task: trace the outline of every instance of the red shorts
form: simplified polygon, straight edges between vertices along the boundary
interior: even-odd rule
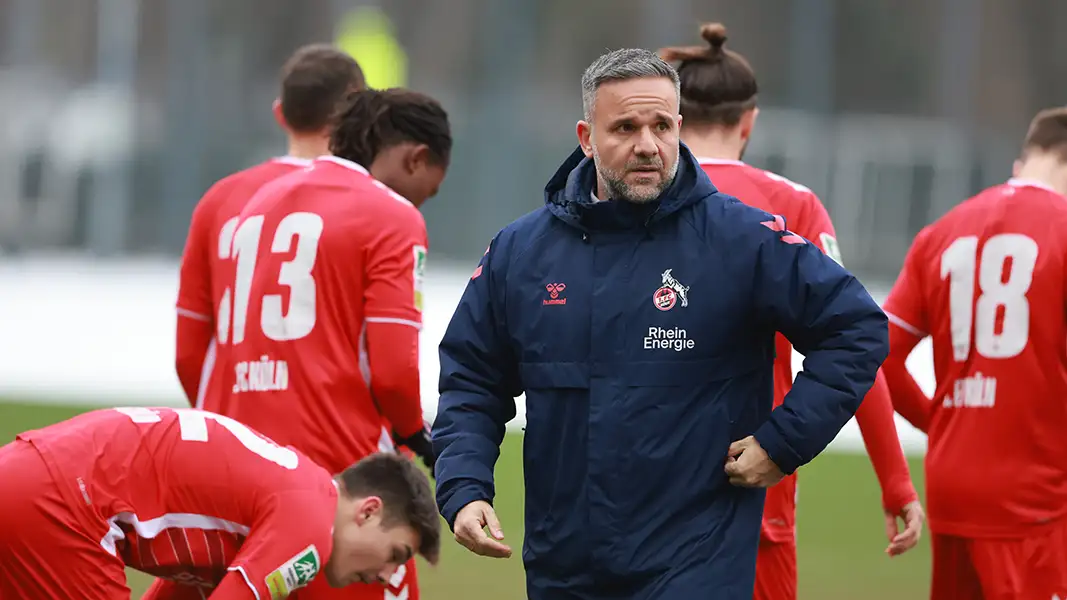
[[[797,600],[797,551],[795,541],[783,542],[773,542],[761,540],[758,551],[754,600]]]
[[[1067,519],[1051,525],[1032,537],[1015,539],[977,539],[934,534],[932,538],[933,564],[931,600],[1049,600],[1056,597],[1067,600]]]
[[[29,442],[15,441],[0,448],[0,479],[10,486],[9,491],[0,495],[0,600],[50,600],[60,598],[92,600],[128,600],[131,592],[127,586],[123,561],[102,549],[101,541],[86,533],[74,509],[64,497],[40,454]]]

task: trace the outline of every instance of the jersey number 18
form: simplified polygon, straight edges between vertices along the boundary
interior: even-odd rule
[[[1031,287],[1039,247],[1032,238],[1021,234],[1000,234],[989,237],[978,256],[978,236],[966,236],[958,238],[941,254],[941,279],[950,279],[949,300],[951,335],[954,360],[962,362],[970,355],[973,329],[974,348],[980,356],[993,359],[1004,359],[1016,356],[1022,352],[1028,342],[1030,321],[1030,307],[1026,295]],[[1003,316],[1000,331],[996,331],[998,313]],[[975,301],[976,274],[978,295]],[[1010,266],[1005,274],[1005,267],[1010,259]]]

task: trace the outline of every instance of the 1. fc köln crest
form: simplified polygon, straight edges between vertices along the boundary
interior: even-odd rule
[[[680,301],[682,307],[688,306],[688,292],[690,288],[681,284],[678,280],[673,277],[670,268],[662,273],[662,285],[653,293],[653,301],[656,308],[662,311],[666,311],[670,310]]]

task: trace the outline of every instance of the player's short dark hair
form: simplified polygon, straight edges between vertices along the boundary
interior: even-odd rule
[[[1061,161],[1067,162],[1067,106],[1046,109],[1038,113],[1031,122],[1023,146],[1023,156],[1031,151],[1036,150],[1057,155]]]
[[[426,144],[434,162],[442,166],[448,166],[452,144],[450,126],[447,113],[436,100],[424,94],[402,88],[382,90],[366,89],[349,94],[336,116],[329,147],[332,154],[363,165],[368,168],[382,150],[404,143]]]
[[[281,71],[281,111],[289,127],[298,133],[312,133],[320,131],[327,126],[338,105],[349,92],[366,88],[365,77],[359,65],[350,55],[331,45],[325,44],[311,44],[299,48],[286,62]]]
[[[746,59],[740,54],[723,47],[727,38],[725,26],[720,23],[709,23],[701,26],[700,33],[706,44],[698,46],[672,47],[660,49],[660,57],[669,62],[680,62],[677,70],[680,80],[680,110],[684,124],[712,126],[734,126],[739,123],[742,115],[756,106],[758,86],[754,71]]]
[[[436,564],[440,553],[441,531],[440,519],[433,493],[426,475],[410,460],[400,455],[391,453],[376,453],[363,459],[346,469],[338,478],[345,495],[350,498],[363,498],[373,496],[381,498],[383,505],[383,525],[387,527],[398,525],[410,525],[419,536],[421,544],[417,550],[430,564]]]

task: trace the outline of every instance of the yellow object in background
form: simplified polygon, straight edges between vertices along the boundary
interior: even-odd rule
[[[393,24],[389,18],[381,9],[374,7],[359,7],[348,12],[340,21],[336,30],[336,45],[359,62],[369,87],[377,89],[406,86],[408,61],[406,53],[395,36]]]

